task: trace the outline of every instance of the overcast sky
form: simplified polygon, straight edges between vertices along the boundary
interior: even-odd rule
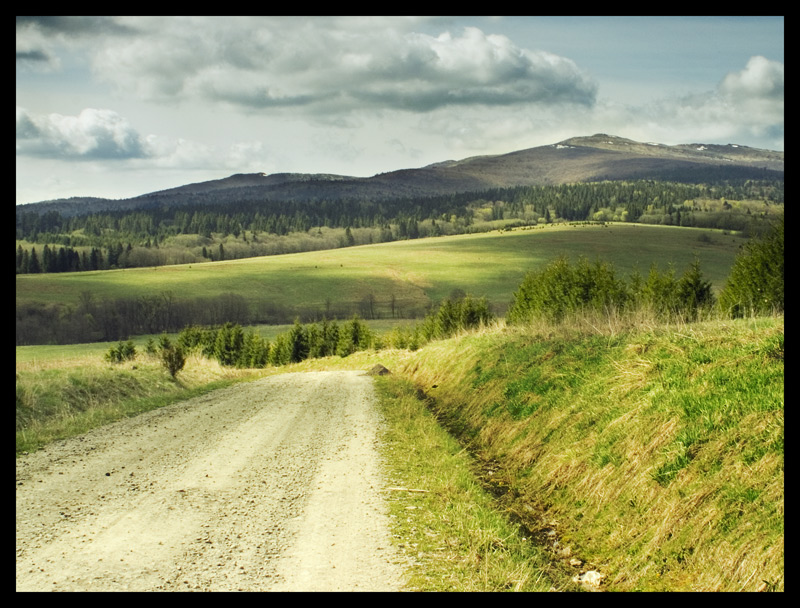
[[[304,172],[362,176],[478,155],[505,153],[601,132],[637,140],[664,143],[729,143],[784,150],[784,18],[776,17],[157,17],[16,17],[16,203],[74,196],[121,198],[239,173]]]

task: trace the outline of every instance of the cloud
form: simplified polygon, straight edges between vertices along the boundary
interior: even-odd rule
[[[26,50],[18,49],[16,52],[16,63],[22,67],[27,67],[37,69],[46,68],[44,69],[52,68],[57,66],[57,60],[49,53],[43,49],[34,49]]]
[[[146,100],[167,101],[201,100],[226,103],[252,111],[288,107],[308,113],[349,112],[366,108],[426,112],[446,106],[506,106],[527,103],[550,105],[567,103],[589,105],[594,103],[597,85],[570,60],[553,54],[517,47],[506,36],[489,35],[471,26],[455,35],[447,32],[434,36],[413,31],[414,20],[328,20],[320,18],[174,18],[144,21],[138,18],[125,22],[142,33],[137,36],[108,37],[91,62],[97,76],[120,90]]]
[[[657,141],[664,143],[740,143],[757,140],[762,141],[764,147],[783,150],[784,116],[784,64],[755,55],[747,63],[743,70],[727,73],[714,89],[680,97],[662,99],[640,107],[624,107],[608,104],[598,104],[593,111],[598,117],[605,116],[622,126],[615,134],[633,138]]]
[[[148,156],[144,140],[126,120],[115,112],[107,109],[85,109],[77,116],[64,116],[56,113],[43,116],[32,115],[24,108],[16,107],[16,128],[17,154],[48,158],[87,159],[85,160],[142,158]]]
[[[33,28],[20,27],[18,19],[16,42],[16,64],[18,69],[44,72],[57,70],[61,64],[60,60],[53,48],[53,41],[48,39],[42,32]]]
[[[129,34],[135,34],[137,30],[130,27],[123,22],[117,21],[114,17],[92,16],[16,16],[17,37],[34,32],[39,32],[49,36],[80,37],[86,36],[95,37],[100,33]]]
[[[577,106],[570,109],[569,120],[564,120],[564,113],[556,106],[540,108],[530,105],[487,109],[465,108],[458,112],[442,109],[420,116],[416,129],[445,144],[451,150],[450,157],[457,157],[526,148],[556,142],[573,136],[605,132],[641,141],[655,141],[668,144],[693,143],[737,143],[782,150],[784,146],[784,94],[783,63],[753,56],[742,69],[732,71],[723,77],[715,87],[712,82],[706,91],[678,97],[666,97],[637,107],[601,99],[591,106]],[[496,142],[502,142],[503,150],[496,149]]]
[[[136,30],[112,17],[86,16],[16,16],[16,60],[18,68],[40,71],[53,71],[60,68],[59,47],[74,47],[99,37],[110,35],[117,37],[136,34]]]
[[[723,94],[737,100],[751,100],[756,99],[777,102],[782,106],[784,98],[784,63],[770,60],[762,56],[753,56],[748,62],[744,70],[728,74],[720,84],[719,91]]]
[[[182,169],[189,170],[224,168],[239,172],[247,170],[260,171],[264,164],[271,161],[271,154],[261,141],[238,141],[219,146],[185,138],[173,138],[152,134],[143,136],[124,118],[110,109],[85,109],[76,116],[64,116],[59,114],[35,115],[24,108],[16,107],[16,146],[18,155],[46,159],[66,161],[130,161],[126,168]]]

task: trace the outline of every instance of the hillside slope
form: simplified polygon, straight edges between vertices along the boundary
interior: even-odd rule
[[[186,324],[249,323],[290,323],[296,318],[351,318],[356,312],[364,318],[411,318],[423,316],[429,304],[443,300],[457,289],[488,300],[501,315],[526,274],[563,254],[573,257],[605,258],[626,275],[636,267],[645,272],[654,262],[663,269],[671,262],[681,274],[697,255],[705,275],[717,290],[722,288],[743,239],[710,232],[703,241],[698,240],[706,231],[668,226],[619,224],[612,226],[553,226],[546,228],[400,241],[339,249],[199,264],[89,272],[16,275],[17,344],[85,342],[95,339],[115,340],[128,335],[180,329]],[[177,325],[150,325],[163,318]]]
[[[733,145],[690,144],[673,146],[643,143],[604,134],[576,138],[557,143],[499,155],[473,157],[457,161],[445,161],[419,168],[397,170],[365,178],[324,174],[238,174],[222,179],[191,184],[121,200],[90,198],[61,199],[18,206],[18,211],[46,212],[54,209],[63,215],[83,214],[111,209],[132,209],[191,203],[225,204],[234,201],[350,199],[380,199],[442,195],[465,192],[477,192],[500,187],[544,185],[606,180],[648,179],[699,182],[711,179],[746,179],[783,178],[785,153]]]
[[[638,329],[605,335],[552,328],[542,330],[511,328],[466,335],[426,346],[396,371],[412,384],[396,381],[398,391],[417,391],[462,443],[480,456],[487,481],[494,485],[504,507],[552,546],[553,552],[577,573],[591,569],[604,574],[603,585],[614,590],[725,591],[784,590],[783,318]]]

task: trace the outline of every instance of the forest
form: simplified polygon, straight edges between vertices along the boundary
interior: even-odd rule
[[[706,184],[651,181],[613,181],[547,186],[527,186],[439,196],[390,198],[377,200],[356,199],[275,201],[244,196],[240,202],[218,204],[209,193],[201,202],[163,205],[153,208],[64,216],[57,212],[17,211],[16,218],[16,270],[17,274],[86,271],[213,261],[318,250],[389,241],[486,231],[501,228],[573,221],[626,222],[688,226],[758,233],[769,217],[783,213],[784,180],[766,179],[762,180],[727,180]]]

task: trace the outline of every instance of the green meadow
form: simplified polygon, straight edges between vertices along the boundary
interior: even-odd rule
[[[580,590],[575,578],[580,572],[599,572],[601,588],[613,591],[784,591],[784,315],[730,319],[718,312],[696,322],[659,319],[640,310],[623,317],[579,310],[558,323],[534,319],[513,326],[502,320],[422,345],[418,350],[388,347],[256,369],[227,367],[193,352],[175,379],[144,348],[150,335],[133,336],[137,358],[118,365],[107,362],[103,354],[117,342],[16,347],[16,455],[111,422],[218,388],[270,374],[318,369],[370,369],[378,362],[392,371],[375,382],[385,423],[381,448],[392,485],[425,490],[390,496],[395,543],[408,559],[408,588],[421,591]],[[696,259],[717,293],[723,287],[745,238],[720,231],[674,227],[615,224],[560,226],[405,241],[310,253],[146,269],[17,276],[17,303],[78,305],[87,291],[94,298],[136,298],[171,291],[176,298],[207,298],[229,293],[241,295],[252,307],[268,301],[287,307],[325,307],[327,302],[356,301],[371,294],[380,302],[392,294],[408,311],[420,310],[458,290],[492,301],[501,317],[525,275],[562,255],[610,261],[620,275],[673,264],[678,276]],[[418,321],[390,318],[385,307],[368,324],[378,335]],[[291,325],[256,325],[256,332],[271,341]]]
[[[251,307],[265,303],[291,310],[300,308],[324,312],[334,304],[359,302],[372,295],[377,303],[378,316],[418,317],[430,303],[448,297],[453,290],[461,290],[477,297],[486,297],[502,314],[525,274],[563,254],[575,259],[579,256],[609,260],[624,275],[637,267],[644,275],[654,262],[663,270],[673,263],[678,275],[698,256],[703,273],[717,290],[722,287],[743,238],[716,230],[631,224],[563,225],[365,245],[349,248],[197,264],[90,272],[16,276],[17,305],[33,302],[78,305],[82,294],[89,293],[96,299],[132,298],[170,292],[177,298],[205,298],[228,294],[239,294]],[[395,299],[395,314],[390,314],[389,301]]]

